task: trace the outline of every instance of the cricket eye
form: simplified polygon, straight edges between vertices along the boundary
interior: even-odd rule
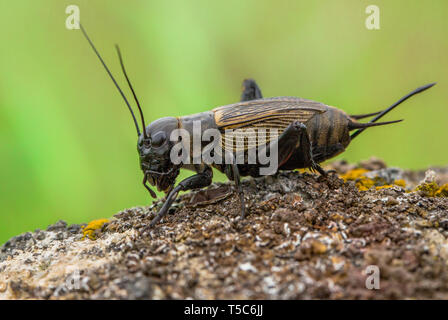
[[[150,139],[147,139],[143,140],[143,143],[144,147],[149,148],[151,147],[151,141]]]
[[[158,148],[156,147],[160,147],[166,140],[166,136],[165,132],[161,131],[157,133],[152,137],[152,146]]]

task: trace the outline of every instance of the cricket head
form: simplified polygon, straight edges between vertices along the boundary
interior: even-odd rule
[[[173,164],[170,158],[170,155],[173,144],[169,138],[173,130],[178,129],[178,120],[173,117],[167,117],[156,120],[146,127],[146,130],[139,136],[138,141],[137,148],[139,155],[141,169],[148,182],[152,185],[157,187],[158,191],[168,192],[174,184],[179,172],[179,166]]]

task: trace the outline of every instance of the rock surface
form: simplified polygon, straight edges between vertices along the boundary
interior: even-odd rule
[[[326,178],[307,173],[287,172],[273,176],[244,180],[243,184],[249,215],[243,220],[239,219],[240,203],[227,184],[212,185],[219,191],[192,192],[183,195],[160,224],[146,232],[142,232],[156,213],[160,202],[150,207],[137,207],[120,212],[104,224],[100,223],[94,233],[86,233],[85,225],[67,225],[61,221],[43,230],[22,234],[9,240],[0,248],[0,299],[228,299],[374,299],[415,298],[448,299],[448,197],[430,196],[413,190],[426,173],[388,170],[381,161],[374,159],[360,164],[370,179],[375,171],[381,176],[404,179],[409,190],[397,185],[374,187],[361,192],[356,181],[346,182],[339,177],[358,167],[341,162],[330,165],[338,174],[332,173]],[[448,182],[448,169],[435,169],[435,181],[440,185]],[[365,288],[369,284],[379,284],[379,289]],[[378,283],[370,278],[379,271]]]

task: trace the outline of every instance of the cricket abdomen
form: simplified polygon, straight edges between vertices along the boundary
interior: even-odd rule
[[[312,118],[307,125],[308,132],[312,145],[314,161],[318,163],[333,157],[343,152],[350,142],[349,128],[348,124],[350,120],[349,116],[343,111],[333,107],[328,107],[328,111]]]

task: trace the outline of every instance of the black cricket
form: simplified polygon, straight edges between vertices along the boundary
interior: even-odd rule
[[[343,152],[352,140],[367,128],[403,121],[375,122],[397,106],[412,96],[432,87],[433,83],[415,89],[384,110],[362,115],[349,115],[340,109],[310,100],[292,97],[263,98],[260,88],[253,79],[244,80],[240,102],[216,108],[210,111],[182,117],[167,117],[156,120],[146,127],[143,112],[126,72],[118,45],[116,47],[123,73],[135,99],[140,115],[143,129],[142,133],[128,101],[82,26],[81,30],[122,96],[133,118],[138,136],[137,148],[139,153],[141,168],[143,172],[143,184],[153,198],[157,196],[147,183],[157,187],[158,191],[164,191],[167,195],[165,202],[156,216],[151,222],[150,227],[158,223],[167,212],[180,191],[202,188],[209,186],[212,182],[212,167],[226,174],[229,179],[234,181],[241,204],[241,218],[245,217],[245,206],[243,192],[240,182],[240,176],[259,176],[260,163],[254,164],[238,164],[234,161],[229,164],[184,164],[174,165],[170,159],[170,152],[174,144],[169,138],[173,130],[183,128],[193,135],[193,121],[200,121],[202,130],[213,128],[220,131],[224,140],[226,129],[245,129],[272,128],[279,129],[280,133],[276,142],[278,150],[278,170],[291,170],[301,168],[309,168],[325,176],[326,172],[318,164]],[[181,168],[193,170],[196,174],[185,179],[175,186],[175,181]],[[361,123],[356,120],[376,116],[367,123]],[[263,146],[269,153],[269,144]],[[224,150],[229,153],[234,150]],[[351,134],[351,130],[357,130]]]

